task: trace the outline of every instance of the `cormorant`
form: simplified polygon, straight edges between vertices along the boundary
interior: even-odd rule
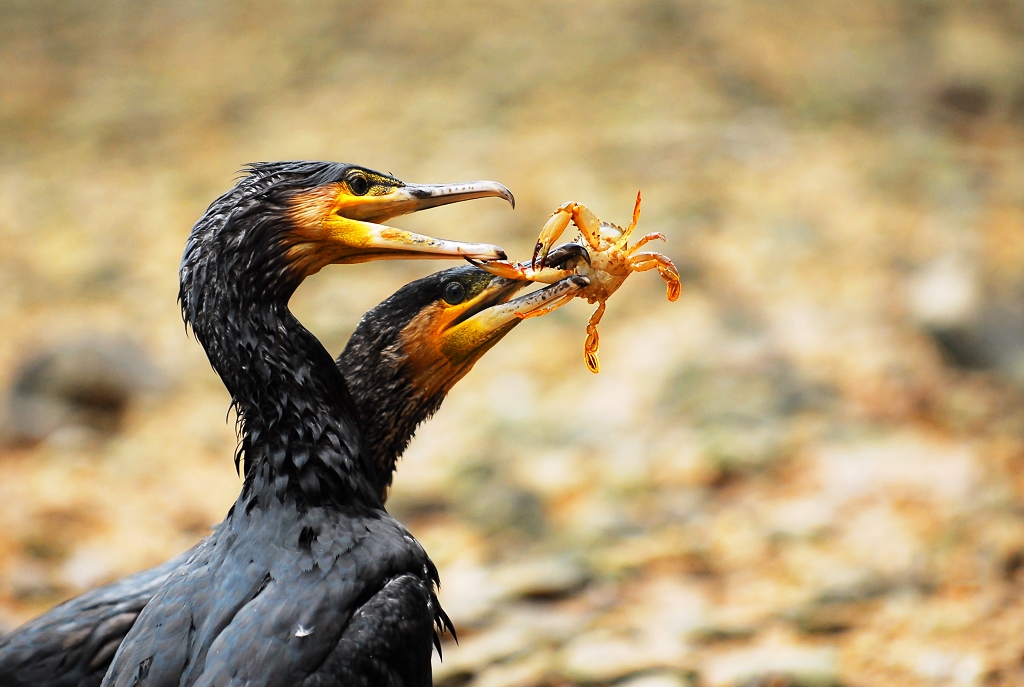
[[[214,202],[192,230],[181,261],[179,298],[184,317],[231,396],[241,436],[236,457],[244,477],[241,493],[224,520],[183,565],[176,569],[141,613],[117,651],[102,684],[112,687],[158,687],[208,685],[430,684],[430,647],[447,622],[434,593],[438,574],[421,546],[386,511],[371,477],[377,472],[365,449],[346,382],[321,344],[290,312],[287,301],[304,278],[327,265],[385,258],[457,255],[486,260],[503,254],[496,246],[447,243],[375,224],[398,214],[467,197],[510,194],[496,183],[434,189],[406,186],[395,178],[358,167],[331,163],[273,163],[253,166],[234,188]]]
[[[507,300],[528,282],[503,279],[468,265],[442,271],[404,286],[391,297],[365,314],[336,363],[351,391],[367,451],[377,470],[377,488],[385,494],[397,461],[419,424],[437,411],[445,395],[485,352],[521,321],[517,316],[560,303],[586,282],[577,277],[511,301]],[[94,687],[100,684],[114,653],[140,612],[173,572],[198,549],[200,545],[159,566],[126,577],[65,602],[0,639],[0,684],[10,687]],[[583,250],[575,243],[554,250],[548,261],[555,265]]]
[[[375,224],[405,212],[470,198],[497,195],[512,199],[506,188],[490,182],[447,187],[413,187],[386,175],[351,165],[303,162],[254,164],[233,189],[214,202],[192,230],[182,260],[179,297],[184,317],[231,395],[241,436],[237,455],[244,477],[241,493],[222,524],[171,575],[141,613],[115,655],[102,685],[117,687],[217,685],[430,685],[430,655],[437,633],[450,625],[435,597],[436,570],[417,541],[384,510],[378,467],[371,462],[358,427],[353,403],[343,378],[322,346],[290,313],[286,303],[302,279],[327,265],[385,258],[454,255],[480,260],[502,258],[504,252],[493,246],[444,242]]]

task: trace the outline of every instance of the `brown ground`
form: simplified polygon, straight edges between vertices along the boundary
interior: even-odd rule
[[[495,242],[524,258],[549,211],[568,198],[587,203],[603,218],[625,223],[638,186],[645,192],[642,229],[663,231],[684,274],[683,296],[669,305],[654,274],[635,276],[612,301],[602,327],[602,374],[588,374],[580,356],[588,307],[581,302],[519,328],[479,364],[414,443],[400,467],[391,504],[442,569],[442,600],[460,629],[461,646],[447,645],[437,681],[446,685],[699,684],[993,685],[1024,683],[1024,4],[999,0],[606,2],[517,3],[314,2],[154,3],[4,0],[0,7],[0,385],[32,353],[71,342],[129,340],[146,352],[160,379],[130,403],[120,431],[108,433],[74,422],[35,444],[0,449],[0,626],[13,626],[59,600],[182,551],[222,517],[240,486],[230,459],[235,443],[226,394],[182,326],[175,299],[180,251],[191,223],[249,160],[315,158],[355,161],[419,182],[495,178],[515,190],[517,210],[486,200],[401,220],[401,226],[456,238]],[[301,288],[293,309],[332,351],[339,351],[361,313],[403,283],[440,265],[392,263],[326,270]]]

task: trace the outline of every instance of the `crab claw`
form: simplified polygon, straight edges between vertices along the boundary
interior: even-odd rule
[[[600,339],[597,327],[604,314],[607,305],[602,300],[591,317],[586,328],[587,336],[584,347],[584,358],[587,366],[590,371],[596,374],[600,372],[600,366],[597,353],[599,349]]]
[[[586,248],[578,243],[572,242],[568,242],[557,247],[551,250],[546,257],[545,265],[554,268],[563,268],[571,260],[575,258],[581,259],[589,266],[592,264],[590,255]]]
[[[586,347],[584,353],[585,362],[589,370],[595,374],[599,374],[600,370],[600,363],[597,354]]]
[[[573,202],[567,202],[555,210],[548,219],[539,234],[535,246],[531,262],[531,266],[537,269],[541,269],[546,265],[547,257],[555,240],[562,234],[578,211],[578,204]]]
[[[535,267],[532,262],[519,262],[515,263],[503,260],[482,261],[469,259],[472,264],[491,273],[505,278],[553,284],[574,274],[576,260],[581,260],[590,266],[591,258],[586,248],[579,243],[569,242],[552,249],[546,256],[545,267]]]
[[[681,293],[681,287],[680,278],[678,272],[665,270],[661,272],[661,276],[665,280],[667,288],[667,297],[670,302],[676,301],[679,297]]]

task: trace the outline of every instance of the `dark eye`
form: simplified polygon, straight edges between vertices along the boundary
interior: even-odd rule
[[[458,282],[453,281],[448,283],[444,286],[443,293],[443,300],[449,304],[454,305],[461,303],[465,298],[465,288]]]
[[[369,189],[369,183],[365,177],[361,175],[353,175],[347,179],[347,184],[350,190],[354,195],[361,196],[366,194]]]

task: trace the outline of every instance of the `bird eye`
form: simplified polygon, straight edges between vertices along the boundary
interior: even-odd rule
[[[447,283],[443,290],[443,297],[444,301],[451,305],[455,305],[461,303],[465,298],[465,288],[458,282],[453,281]]]
[[[369,189],[369,182],[364,176],[356,174],[350,177],[346,180],[349,188],[352,193],[357,196],[365,195]]]

